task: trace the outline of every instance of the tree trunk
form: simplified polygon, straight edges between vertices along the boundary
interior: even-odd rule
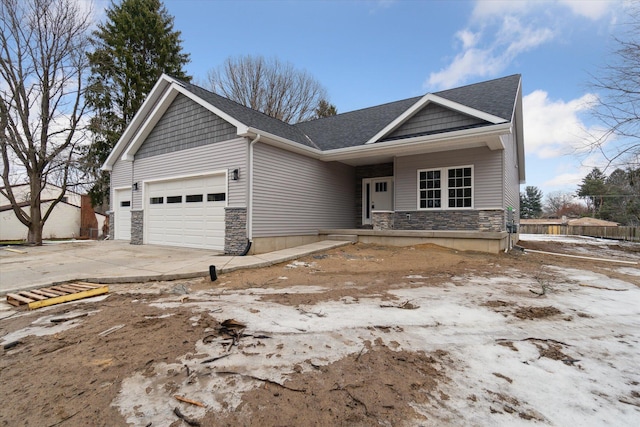
[[[33,219],[29,227],[27,239],[28,243],[40,246],[42,245],[42,227],[39,222],[34,222]],[[37,207],[38,214],[40,214],[40,209],[41,208]],[[34,215],[34,209],[32,209],[30,214]]]
[[[28,229],[27,243],[42,246],[42,234],[43,226],[42,221],[41,198],[41,194],[42,188],[39,177],[32,176],[30,180],[30,189],[31,193],[30,202],[30,223]]]

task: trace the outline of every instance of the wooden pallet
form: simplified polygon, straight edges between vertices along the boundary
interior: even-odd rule
[[[43,307],[104,294],[108,292],[108,286],[82,282],[57,285],[28,291],[22,291],[15,293],[8,293],[6,296],[7,303],[16,306],[27,305],[29,309],[35,309]]]

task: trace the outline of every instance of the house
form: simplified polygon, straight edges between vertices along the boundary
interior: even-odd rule
[[[67,189],[64,197],[56,206],[47,220],[43,229],[43,239],[54,239],[77,238],[83,236],[95,238],[102,234],[102,228],[106,219],[104,215],[95,213],[91,206],[89,197],[74,192]],[[0,187],[0,241],[27,240],[28,228],[18,220],[8,198],[1,193],[5,189]],[[46,184],[41,193],[41,208],[44,216],[50,205],[60,194],[61,188],[52,184]],[[13,185],[11,189],[22,210],[29,215],[29,196],[30,186],[27,184]]]
[[[162,75],[102,167],[111,173],[111,206],[109,217],[112,238],[128,240],[133,244],[156,244],[204,248],[235,254],[243,253],[251,241],[253,254],[294,246],[337,235],[359,236],[360,241],[405,244],[432,242],[450,247],[498,252],[513,240],[506,227],[519,219],[519,185],[525,178],[522,114],[521,75],[515,75],[292,125],[277,120],[194,85]]]

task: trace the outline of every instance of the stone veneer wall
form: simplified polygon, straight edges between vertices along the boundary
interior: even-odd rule
[[[389,230],[394,229],[394,211],[373,211],[372,214],[372,224],[374,230]]]
[[[114,227],[115,222],[114,213],[109,211],[108,216],[108,224],[109,230],[108,235],[110,240],[114,240],[115,236],[115,225]]]
[[[472,210],[448,210],[446,211],[403,211],[394,213],[393,228],[397,230],[458,230],[481,231],[502,231],[505,229],[504,222],[504,214],[502,210],[484,210],[480,211]]]
[[[381,177],[394,176],[393,163],[385,163],[383,164],[360,166],[355,168],[355,206],[356,228],[362,228],[370,226],[363,226],[362,221],[362,200],[363,196],[362,191],[362,179]]]
[[[247,242],[247,208],[237,208],[227,207],[225,210],[225,253],[234,255],[238,255],[244,252]]]
[[[506,230],[506,210],[483,210],[479,212],[479,229],[482,231],[502,231]]]
[[[143,245],[143,231],[144,215],[144,211],[140,210],[131,210],[131,239],[130,243],[134,245]]]

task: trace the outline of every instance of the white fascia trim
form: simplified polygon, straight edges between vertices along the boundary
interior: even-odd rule
[[[451,101],[433,94],[426,94],[422,98],[369,140],[364,144],[370,144],[374,143],[386,135],[394,130],[411,117],[419,110],[427,104],[432,102],[455,111],[487,121],[494,124],[504,123],[506,120],[497,116]]]
[[[126,149],[122,155],[121,160],[126,161],[133,161],[136,153],[146,138],[151,132],[163,114],[176,97],[177,93],[169,88],[164,94],[158,103],[156,103],[153,109],[138,129],[137,133],[132,138]]]
[[[148,117],[148,111],[152,109],[152,105],[165,93],[167,87],[173,83],[178,84],[176,80],[164,74],[162,74],[139,109],[136,113],[131,121],[114,147],[101,169],[107,171],[111,171],[118,158],[136,132],[140,125],[137,123]]]
[[[241,136],[254,137],[261,135],[260,143],[264,143],[293,152],[317,159],[321,159],[325,154],[321,150],[315,149],[279,136],[254,128],[248,126],[247,132],[243,134],[238,134]]]
[[[520,184],[524,184],[526,179],[525,158],[523,123],[522,90],[522,83],[520,79],[518,88],[514,110],[515,124],[515,134],[517,150],[519,174]]]
[[[450,133],[438,134],[381,142],[373,145],[363,145],[338,149],[330,150],[323,152],[322,160],[327,161],[337,161],[344,160],[368,153],[372,155],[400,155],[404,152],[412,151],[419,146],[431,146],[436,147],[443,144],[449,144],[453,141],[458,140],[467,142],[478,141],[483,143],[477,145],[486,145],[491,149],[491,145],[497,145],[493,142],[489,142],[491,137],[499,140],[500,135],[511,132],[511,124],[507,122],[502,124],[494,125],[481,128],[466,129]]]

